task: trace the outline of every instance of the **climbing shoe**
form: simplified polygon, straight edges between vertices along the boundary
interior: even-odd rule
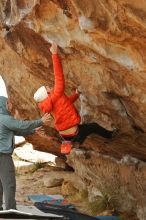
[[[70,141],[63,141],[61,145],[61,153],[64,154],[69,154],[72,148],[72,142]]]

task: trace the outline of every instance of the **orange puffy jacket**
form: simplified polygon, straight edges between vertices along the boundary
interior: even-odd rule
[[[55,84],[54,89],[48,96],[45,100],[40,103],[39,104],[39,108],[45,113],[50,113],[53,115],[55,122],[55,127],[58,131],[62,131],[70,128],[80,123],[80,116],[73,104],[73,102],[75,102],[78,97],[78,94],[76,93],[69,97],[65,95],[64,91],[65,89],[65,84],[63,72],[61,62],[59,58],[58,54],[53,54],[52,57],[54,70],[55,80]]]

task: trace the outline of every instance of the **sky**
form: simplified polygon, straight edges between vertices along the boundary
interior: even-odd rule
[[[6,89],[5,84],[1,76],[0,77],[0,96],[4,96],[7,97],[7,93]]]

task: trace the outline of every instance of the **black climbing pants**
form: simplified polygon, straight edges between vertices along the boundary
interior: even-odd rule
[[[96,134],[101,136],[105,138],[111,138],[113,133],[113,131],[110,131],[100,126],[99,124],[95,123],[85,123],[87,124],[82,124],[78,125],[78,132],[75,136],[71,136],[63,137],[62,135],[62,141],[65,140],[71,141],[74,142],[80,142],[78,143],[82,144],[88,135],[92,134]]]

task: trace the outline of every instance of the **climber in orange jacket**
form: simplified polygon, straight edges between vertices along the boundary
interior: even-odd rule
[[[76,91],[72,96],[68,97],[65,93],[65,83],[62,66],[60,59],[58,55],[58,49],[57,44],[53,43],[50,49],[52,56],[55,79],[55,82],[54,89],[53,89],[48,86],[43,86],[38,89],[34,95],[34,98],[42,112],[45,113],[51,113],[54,119],[54,122],[56,130],[58,131],[61,138],[62,144],[63,142],[62,149],[62,153],[65,153],[64,150],[69,153],[71,149],[71,144],[72,142],[76,142],[83,143],[86,137],[92,133],[95,133],[105,138],[112,138],[115,133],[115,129],[112,131],[107,130],[96,123],[80,124],[80,116],[78,112],[73,103],[76,101],[79,96],[78,92]],[[68,146],[66,150],[65,146]]]

